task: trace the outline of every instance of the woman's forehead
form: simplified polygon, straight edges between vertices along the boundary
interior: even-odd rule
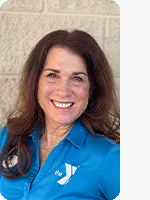
[[[44,69],[49,68],[54,68],[59,70],[68,69],[66,68],[70,69],[81,70],[86,72],[86,66],[85,62],[79,55],[72,52],[65,48],[55,47],[50,50],[46,58],[45,65],[44,64]]]

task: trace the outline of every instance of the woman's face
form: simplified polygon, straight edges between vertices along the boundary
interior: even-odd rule
[[[47,56],[45,64],[39,80],[38,87],[38,99],[39,103],[45,114],[46,120],[54,124],[68,125],[73,123],[85,110],[88,104],[90,84],[87,73],[86,66],[82,58],[76,54],[71,52],[65,48],[57,47],[53,47],[49,52]]]

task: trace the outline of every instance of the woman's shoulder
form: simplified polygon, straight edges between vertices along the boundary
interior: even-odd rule
[[[5,125],[1,127],[0,130],[0,148],[4,145],[5,141],[8,136],[8,130],[6,125]]]
[[[114,141],[108,138],[102,134],[96,134],[98,133],[94,134],[97,136],[94,136],[90,134],[89,133],[87,139],[86,143],[87,141],[89,148],[90,146],[92,150],[99,155],[100,151],[101,153],[104,157],[105,157],[107,153],[111,153],[115,151],[120,152],[120,145],[118,144]]]
[[[103,195],[108,199],[115,199],[118,194],[119,194],[120,188],[120,145],[119,145],[114,141],[104,136],[99,134],[99,137],[89,134],[86,141],[87,145],[85,146],[89,147],[88,150],[90,153],[92,150],[92,155],[93,159],[91,158],[94,163],[97,163],[96,168],[97,166],[98,173],[97,171],[98,177],[98,189],[101,195],[103,196]]]

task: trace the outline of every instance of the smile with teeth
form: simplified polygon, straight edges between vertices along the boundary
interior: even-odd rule
[[[72,106],[74,104],[72,103],[68,103],[55,101],[54,100],[52,101],[55,106],[59,108],[68,108]]]

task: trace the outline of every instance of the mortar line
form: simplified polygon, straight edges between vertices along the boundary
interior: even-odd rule
[[[41,15],[41,14],[45,15],[49,15],[64,16],[80,16],[78,17],[82,16],[81,17],[83,16],[88,17],[109,18],[115,19],[119,19],[121,17],[118,15],[106,15],[94,14],[76,13],[70,13],[64,12],[66,13],[50,12],[39,12],[31,11],[33,12],[26,11],[20,12],[22,11],[14,11],[2,10],[1,12],[0,10],[0,15],[3,14],[17,14],[24,15],[22,14],[29,15],[27,14],[34,15]]]

